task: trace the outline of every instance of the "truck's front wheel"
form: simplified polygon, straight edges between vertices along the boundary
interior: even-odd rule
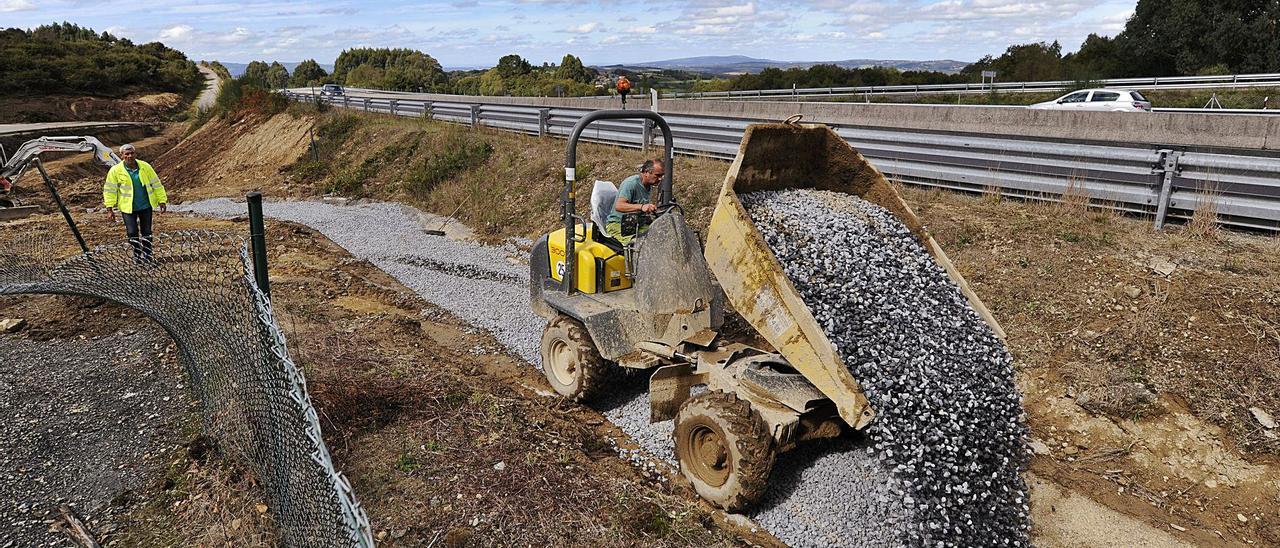
[[[610,364],[599,353],[585,328],[580,322],[564,315],[558,315],[546,325],[541,342],[541,352],[543,371],[551,387],[559,394],[574,401],[583,402],[593,398],[603,387]]]
[[[734,395],[721,392],[707,392],[685,401],[679,410],[673,435],[681,472],[692,484],[699,495],[714,505],[730,512],[738,512],[758,501],[767,490],[769,477],[775,458],[773,441],[763,420],[748,402],[739,399]]]

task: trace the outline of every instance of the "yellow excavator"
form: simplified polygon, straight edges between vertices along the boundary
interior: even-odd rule
[[[652,370],[649,386],[652,422],[675,419],[674,444],[681,473],[705,500],[728,511],[742,511],[764,495],[775,457],[806,440],[839,436],[848,429],[861,430],[874,420],[874,410],[745,211],[737,193],[806,187],[855,194],[892,212],[915,234],[1001,338],[1003,331],[885,177],[826,126],[791,123],[750,125],[721,190],[706,238],[705,251],[672,195],[672,131],[659,113],[633,110],[602,110],[584,115],[569,134],[561,208],[563,227],[538,239],[530,255],[532,309],[548,321],[541,342],[542,368],[550,385],[563,397],[585,402],[610,390],[605,382],[611,367]],[[665,174],[657,194],[657,215],[646,234],[623,244],[607,236],[597,222],[576,215],[576,150],[580,135],[593,121],[623,119],[650,120],[663,134]],[[726,300],[771,348],[748,344],[725,332]],[[706,388],[694,396],[696,385]]]

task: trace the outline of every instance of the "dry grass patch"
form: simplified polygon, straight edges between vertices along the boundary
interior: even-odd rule
[[[321,161],[306,157],[285,169],[291,180],[312,185],[316,191],[405,202],[440,215],[454,215],[486,239],[497,240],[512,236],[535,237],[557,226],[562,189],[565,141],[553,138],[541,138],[488,129],[473,130],[458,125],[412,118],[335,111],[318,116],[316,124]],[[709,220],[727,163],[703,158],[678,157],[674,169],[676,198],[695,227],[704,228]],[[635,149],[584,143],[578,149],[578,213],[586,216],[589,208],[589,188],[596,178],[617,183],[636,172],[647,155]],[[648,156],[660,154],[655,148]]]
[[[1079,383],[1077,392],[1137,381],[1155,393],[1183,400],[1198,417],[1223,426],[1243,449],[1280,455],[1280,445],[1258,432],[1245,409],[1250,406],[1280,410],[1280,393],[1262,389],[1280,382],[1280,339],[1269,334],[1280,307],[1280,252],[1271,237],[1222,232],[1217,239],[1193,238],[1184,231],[1153,232],[1145,220],[1115,216],[1063,215],[1060,207],[1010,201],[989,205],[983,199],[909,188],[904,194],[929,225],[969,281],[1010,334],[1009,343],[1023,369],[1050,368]],[[1108,406],[1117,418],[1130,418],[1131,405]],[[1154,269],[1163,263],[1175,268],[1167,278]]]
[[[184,546],[244,548],[277,545],[270,509],[262,502],[261,489],[251,473],[240,464],[228,459],[205,437],[195,437],[185,448],[176,452],[168,472],[146,495],[146,501],[124,519],[119,533],[109,538],[119,546],[155,547]]]
[[[1219,231],[1218,201],[1221,194],[1215,183],[1205,183],[1197,193],[1197,205],[1190,221],[1187,226],[1186,231],[1191,237],[1199,239],[1215,239]]]

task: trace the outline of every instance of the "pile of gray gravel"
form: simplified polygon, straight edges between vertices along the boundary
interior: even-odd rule
[[[896,495],[910,511],[895,515],[902,544],[936,546],[1027,546],[1029,523],[1027,487],[1019,474],[1027,463],[1026,432],[1010,354],[943,270],[903,224],[887,211],[852,195],[814,190],[758,192],[741,197],[746,209],[878,413],[868,432],[878,457],[900,482]]]

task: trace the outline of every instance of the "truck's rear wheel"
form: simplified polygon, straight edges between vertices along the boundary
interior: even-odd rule
[[[738,512],[758,501],[767,490],[768,480],[775,458],[775,451],[766,424],[748,402],[722,392],[708,392],[685,401],[678,412],[673,438],[681,472],[692,484],[699,495],[714,505],[731,512]]]
[[[547,324],[541,342],[543,371],[549,383],[556,392],[569,399],[580,402],[590,400],[602,388],[604,379],[608,372],[609,364],[599,353],[584,326],[578,321],[563,315],[559,315]]]

